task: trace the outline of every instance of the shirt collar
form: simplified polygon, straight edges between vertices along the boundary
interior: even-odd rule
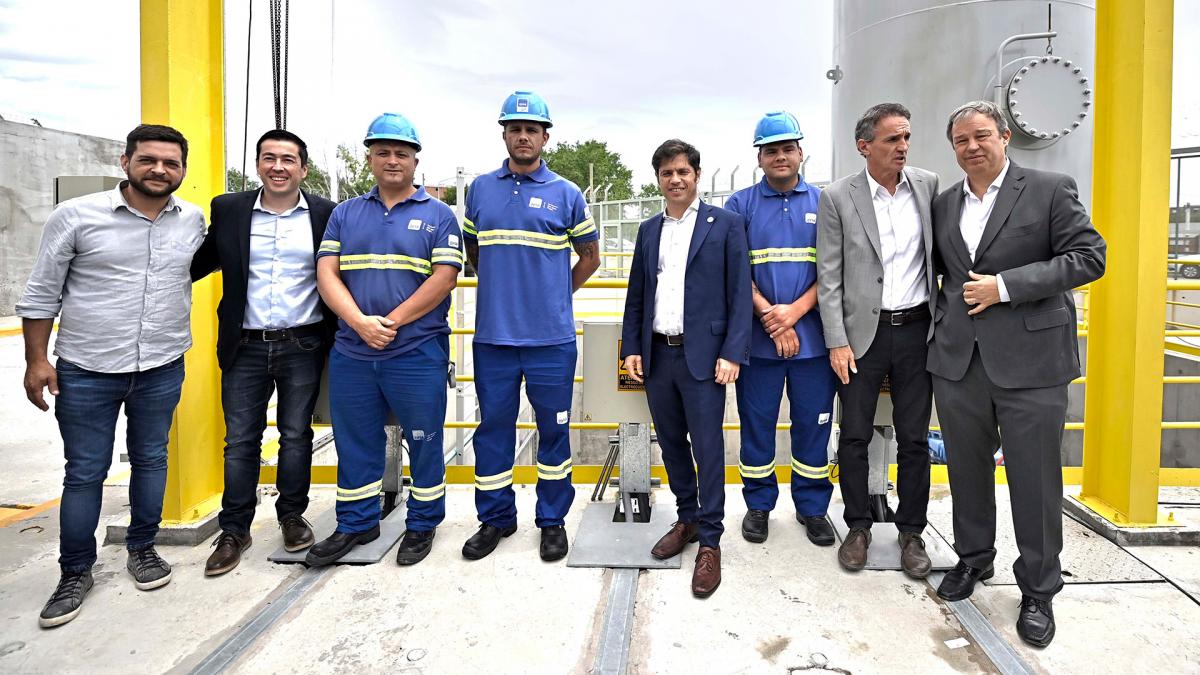
[[[415,192],[408,198],[397,205],[406,203],[410,201],[424,202],[431,198],[422,185],[418,185]],[[382,201],[379,196],[379,190],[376,184],[364,197],[368,199],[373,199],[382,203]]]
[[[873,178],[869,171],[865,171],[872,198],[878,194],[878,192],[883,186]],[[899,192],[901,186],[903,186],[907,189],[911,190],[906,174],[902,169],[900,172],[900,179],[897,185],[897,192]]]
[[[664,221],[669,220],[673,222],[681,222],[689,217],[692,213],[697,213],[702,199],[698,196],[689,206],[685,211],[681,218],[675,219],[668,215],[665,209],[663,213]]]
[[[786,193],[779,192],[770,186],[765,176],[760,181],[758,186],[760,194],[764,197],[772,197],[781,196]],[[807,192],[808,185],[801,176],[796,186],[789,191],[789,194],[802,193]]]
[[[119,208],[123,207],[132,212],[136,212],[127,202],[122,192],[123,188],[129,184],[129,180],[122,180],[117,187],[109,192],[111,210],[115,212]],[[168,197],[167,204],[162,211],[181,210],[179,203],[174,194]]]
[[[1001,171],[985,191],[985,195],[993,189],[997,191],[1001,188],[1011,164],[1007,157],[1005,163]],[[964,178],[962,185],[964,194],[973,196],[969,182],[969,178]]]
[[[264,190],[260,187],[253,206],[253,210],[260,211],[284,217],[288,216],[297,210],[309,211],[309,207],[302,190],[299,194],[299,201],[295,206],[279,214],[275,214],[262,206],[262,195]]]
[[[530,179],[540,183],[544,183],[549,181],[553,177],[553,173],[549,170],[545,160],[539,160],[539,167],[529,174],[519,174],[511,170],[509,166],[508,160],[504,160],[500,169],[500,177],[512,177],[524,175]]]

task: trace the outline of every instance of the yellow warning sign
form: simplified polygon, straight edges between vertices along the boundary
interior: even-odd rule
[[[645,390],[644,384],[637,381],[625,368],[623,360],[620,356],[622,352],[622,340],[618,338],[617,361],[617,390],[624,392],[641,392]]]

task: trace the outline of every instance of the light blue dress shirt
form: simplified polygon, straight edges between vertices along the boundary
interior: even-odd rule
[[[311,221],[307,202],[302,193],[296,206],[281,213],[273,213],[262,205],[261,190],[251,213],[250,251],[247,287],[247,304],[242,328],[257,330],[291,328],[317,323],[322,319],[318,299],[315,256]]]

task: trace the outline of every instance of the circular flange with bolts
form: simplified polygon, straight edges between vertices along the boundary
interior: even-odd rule
[[[1091,82],[1079,66],[1068,59],[1052,55],[1025,57],[1010,79],[1005,92],[1006,107],[1016,133],[1040,145],[1053,143],[1077,130],[1090,113],[1092,102]]]

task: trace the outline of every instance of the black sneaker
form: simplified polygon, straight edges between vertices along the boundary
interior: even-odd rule
[[[39,625],[43,628],[55,627],[70,622],[80,613],[85,596],[93,587],[93,578],[90,570],[76,573],[63,572],[58,585],[44,607],[39,617]]]
[[[164,586],[170,582],[172,575],[171,566],[157,554],[153,545],[144,549],[128,551],[127,569],[134,579],[136,588],[145,591],[152,590]]]

